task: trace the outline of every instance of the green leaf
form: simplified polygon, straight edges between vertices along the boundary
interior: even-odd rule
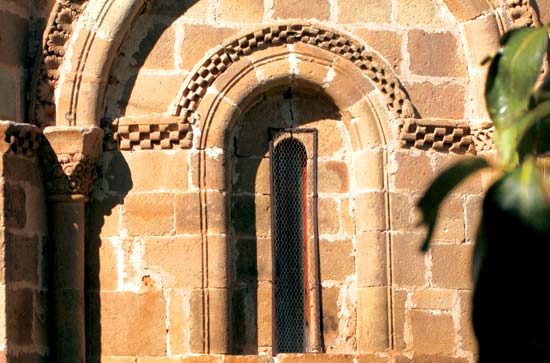
[[[528,157],[522,165],[512,171],[505,174],[495,186],[494,192],[495,194],[494,199],[501,209],[516,216],[526,224],[540,232],[546,232],[550,231],[550,204],[548,198],[548,192],[545,188],[542,177],[537,167],[534,157]]]
[[[509,170],[517,166],[519,160],[518,151],[521,155],[521,160],[526,155],[532,153],[544,144],[544,140],[539,141],[540,135],[534,135],[533,129],[538,127],[540,124],[539,122],[550,116],[550,100],[538,105],[533,109],[525,113],[519,117],[514,124],[497,132],[494,140],[498,150],[501,162],[505,169]]]
[[[446,196],[459,184],[470,175],[479,170],[489,166],[489,164],[485,159],[479,158],[469,158],[460,161],[450,167],[436,178],[420,200],[417,205],[420,209],[422,214],[422,223],[428,225],[428,232],[422,247],[422,251],[426,251],[428,247],[433,234],[438,213],[441,205]]]
[[[522,156],[536,152],[545,152],[549,145],[550,140],[547,139],[550,113],[550,100],[539,104],[532,110],[527,113],[516,122],[517,136],[517,146]]]
[[[533,88],[540,72],[543,58],[547,48],[548,36],[546,28],[535,29],[531,28],[520,28],[512,31],[506,38],[505,43],[493,60],[490,67],[485,92],[488,110],[498,131],[511,126],[515,120],[528,110],[530,100],[534,92]]]

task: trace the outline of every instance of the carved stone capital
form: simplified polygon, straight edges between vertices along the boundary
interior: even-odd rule
[[[41,152],[42,171],[45,189],[49,196],[72,195],[89,195],[97,176],[96,164],[100,156],[102,148],[103,130],[97,127],[89,128],[67,127],[49,127],[44,130],[45,138]]]

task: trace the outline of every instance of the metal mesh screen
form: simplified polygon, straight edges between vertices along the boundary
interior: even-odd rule
[[[275,351],[284,353],[308,352],[309,305],[308,282],[308,253],[307,249],[309,224],[311,224],[311,198],[314,188],[315,180],[308,158],[307,146],[312,144],[312,131],[304,130],[283,129],[272,131],[270,147],[271,154],[272,198],[272,226],[274,250],[275,276]]]

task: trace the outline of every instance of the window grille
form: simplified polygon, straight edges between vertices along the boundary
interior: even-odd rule
[[[270,129],[271,202],[274,273],[274,327],[273,335],[275,353],[319,352],[321,348],[320,328],[319,265],[317,216],[317,129]]]

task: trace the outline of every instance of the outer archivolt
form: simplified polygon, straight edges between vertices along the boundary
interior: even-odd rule
[[[39,57],[35,70],[33,86],[30,99],[31,103],[30,119],[32,123],[42,128],[48,126],[55,124],[55,106],[54,93],[59,77],[59,70],[63,62],[65,53],[65,49],[71,36],[74,25],[84,10],[88,0],[59,0],[55,5],[46,28],[44,38],[42,52]]]

